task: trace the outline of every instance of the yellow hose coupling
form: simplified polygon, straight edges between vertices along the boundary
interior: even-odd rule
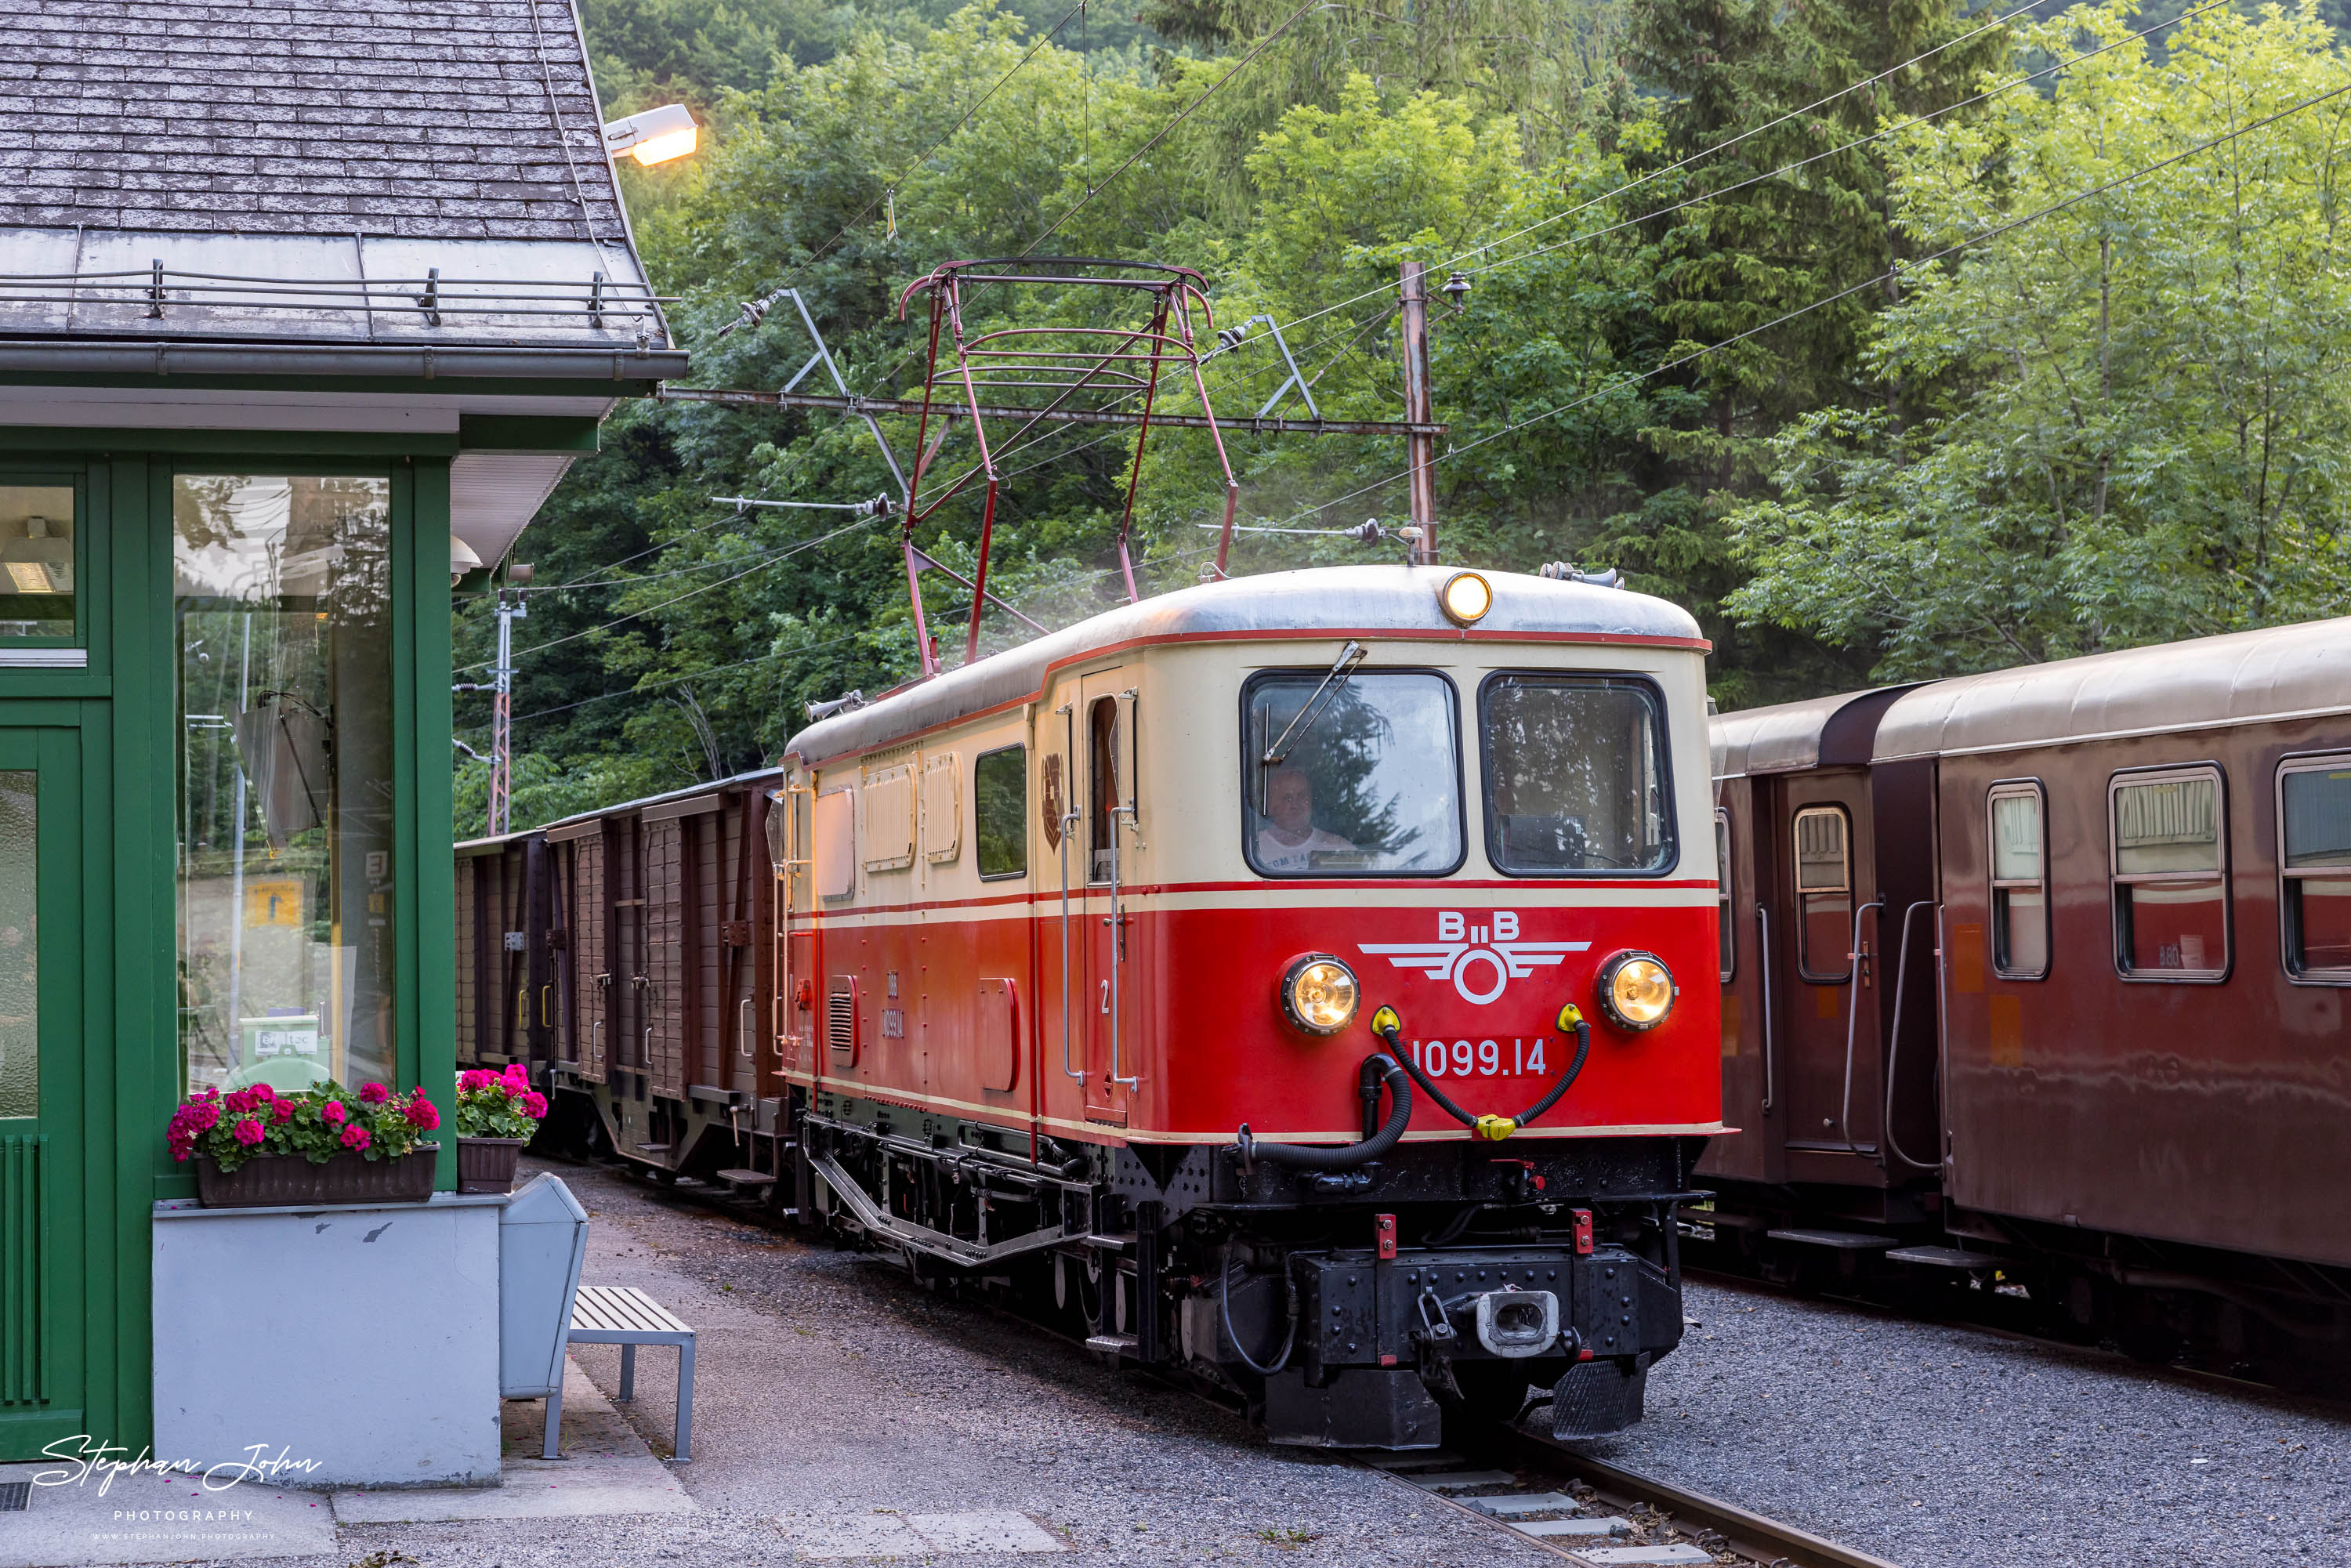
[[[1371,1022],[1371,1030],[1374,1035],[1383,1037],[1393,1031],[1401,1031],[1401,1018],[1392,1006],[1382,1005],[1374,1014]]]
[[[1473,1129],[1473,1136],[1479,1139],[1498,1142],[1507,1139],[1519,1128],[1515,1119],[1489,1113],[1479,1116]]]

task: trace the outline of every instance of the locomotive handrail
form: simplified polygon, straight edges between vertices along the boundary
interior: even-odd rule
[[[1844,1056],[1843,1097],[1838,1125],[1848,1152],[1863,1152],[1852,1135],[1849,1121],[1854,1062],[1855,1059],[1859,993],[1865,984],[1865,971],[1859,931],[1862,916],[1873,909],[1882,912],[1885,901],[1874,898],[1854,910],[1848,960],[1850,964],[1848,1020]]]
[[[1761,1113],[1767,1114],[1772,1110],[1774,1069],[1771,977],[1771,962],[1769,932],[1770,925],[1767,906],[1760,900],[1754,907],[1759,926],[1760,968],[1762,994],[1763,1081],[1760,1108]]]
[[[1894,1001],[1894,1025],[1888,1046],[1882,1134],[1886,1145],[1897,1158],[1922,1170],[1935,1168],[1911,1158],[1901,1147],[1894,1126],[1894,1102],[1903,1018],[1902,1005],[1910,946],[1911,920],[1921,908],[1936,907],[1939,918],[1939,906],[1934,899],[1916,901],[1906,908],[1899,938],[1900,951],[1897,962],[1897,980]]]
[[[1070,966],[1070,929],[1071,924],[1069,856],[1071,835],[1081,817],[1077,809],[1074,726],[1074,704],[1065,703],[1054,710],[1065,716],[1064,789],[1067,807],[1059,819],[1059,833],[1061,958],[1060,977],[1063,995],[1063,1069],[1065,1076],[1083,1082],[1086,1071],[1071,1068],[1071,1057],[1073,1030],[1071,1007],[1074,990]]]

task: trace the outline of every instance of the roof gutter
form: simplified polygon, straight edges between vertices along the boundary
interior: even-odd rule
[[[421,380],[469,379],[649,382],[684,377],[689,356],[682,350],[412,345],[321,345],[81,340],[0,341],[0,373],[108,375],[124,378],[184,376],[376,377]]]

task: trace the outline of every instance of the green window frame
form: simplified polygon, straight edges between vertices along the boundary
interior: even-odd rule
[[[92,580],[90,539],[93,534],[89,476],[87,466],[25,465],[0,464],[0,496],[17,487],[68,489],[72,492],[72,631],[63,634],[0,635],[0,669],[86,669],[91,632],[90,601],[104,590]],[[16,541],[5,521],[0,521],[0,578],[7,575],[5,559]],[[0,580],[0,591],[10,586]]]

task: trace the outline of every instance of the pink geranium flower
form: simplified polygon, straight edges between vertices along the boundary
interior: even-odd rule
[[[261,1143],[266,1135],[264,1127],[258,1120],[247,1118],[236,1122],[232,1134],[237,1143],[250,1146]]]
[[[520,1096],[520,1103],[527,1114],[535,1119],[543,1119],[549,1108],[545,1096],[532,1090]]]
[[[347,1119],[348,1113],[341,1102],[330,1100],[322,1105],[319,1112],[321,1120],[329,1124],[340,1123]]]
[[[386,1086],[379,1082],[369,1082],[359,1091],[358,1098],[364,1104],[381,1104],[390,1099],[390,1092]]]
[[[363,1151],[370,1145],[371,1134],[367,1129],[356,1124],[346,1126],[340,1137],[340,1144],[346,1148],[355,1151]]]
[[[282,1124],[290,1121],[295,1113],[295,1104],[292,1101],[280,1099],[274,1103],[273,1118],[278,1124]]]
[[[438,1127],[440,1120],[437,1109],[433,1103],[420,1095],[407,1105],[403,1113],[410,1124],[421,1131],[430,1131]]]
[[[466,1071],[460,1074],[458,1086],[461,1092],[474,1092],[498,1084],[499,1080],[496,1074],[486,1070],[475,1069]]]
[[[277,1098],[273,1089],[266,1082],[258,1082],[251,1086],[249,1092],[256,1103],[266,1103],[273,1102]]]

